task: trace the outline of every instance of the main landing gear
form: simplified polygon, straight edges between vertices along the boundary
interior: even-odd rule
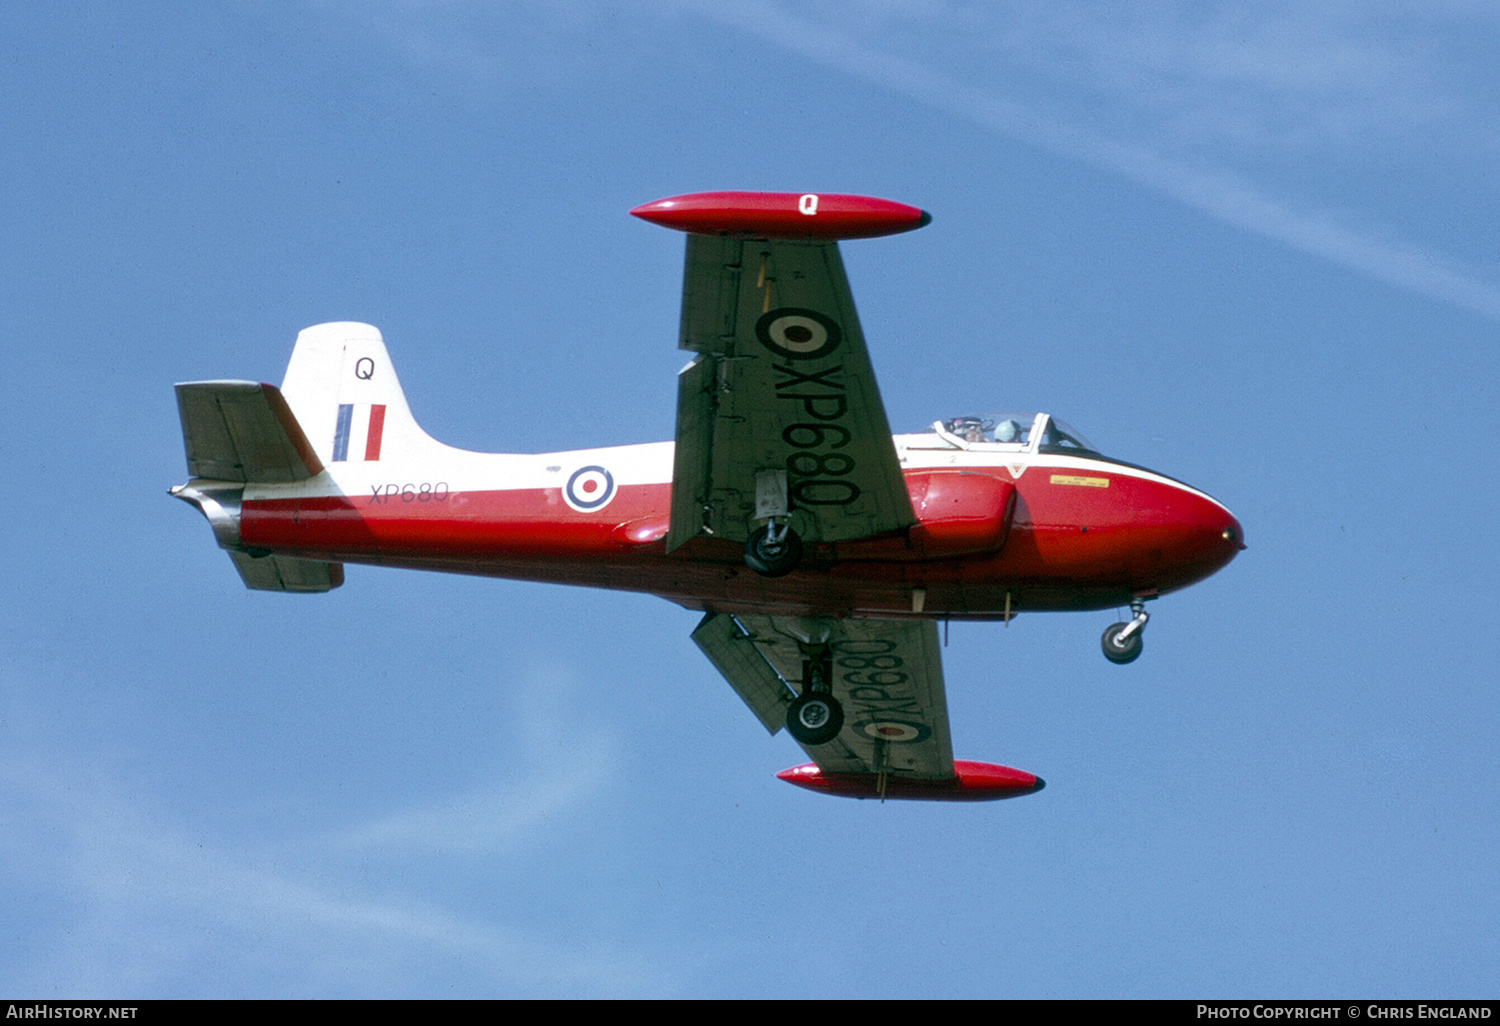
[[[843,727],[844,715],[841,704],[831,693],[831,679],[832,659],[830,649],[825,645],[803,645],[803,693],[789,705],[786,722],[787,728],[795,740],[806,746],[822,745],[834,739]]]
[[[1101,647],[1106,658],[1115,664],[1126,664],[1132,662],[1140,656],[1143,646],[1143,630],[1150,617],[1144,607],[1144,599],[1138,597],[1132,599],[1130,607],[1134,617],[1129,621],[1114,624],[1105,630],[1101,639]]]
[[[788,574],[799,564],[803,555],[803,545],[799,536],[782,520],[772,519],[767,525],[756,530],[747,541],[744,548],[744,558],[746,565],[762,576],[774,578]]]

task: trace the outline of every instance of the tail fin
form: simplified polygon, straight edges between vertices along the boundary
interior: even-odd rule
[[[191,480],[170,493],[197,507],[210,522],[219,545],[228,551],[247,588],[258,590],[321,593],[343,584],[343,565],[276,555],[243,547],[240,535],[240,507],[246,486],[296,483],[317,477],[326,467],[344,462],[397,458],[437,445],[415,424],[378,330],[370,325],[342,322],[310,326],[299,334],[282,388],[245,381],[213,381],[178,384],[177,395]]]
[[[208,520],[221,547],[226,548],[247,589],[295,592],[325,592],[343,584],[342,564],[277,556],[242,548],[239,519],[243,493],[247,485],[284,484],[307,480],[324,469],[280,392],[274,386],[243,381],[208,381],[177,384],[176,389],[188,467],[193,480],[171,489],[169,493],[195,506]]]
[[[361,323],[336,321],[307,328],[299,333],[281,391],[319,459],[326,465],[397,458],[436,444],[417,424],[411,414],[378,328]]]

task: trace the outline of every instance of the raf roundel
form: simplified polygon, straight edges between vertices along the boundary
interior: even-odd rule
[[[571,508],[580,512],[592,512],[602,509],[611,501],[615,492],[615,483],[609,471],[601,466],[594,465],[578,469],[570,476],[563,491],[564,499]]]
[[[869,739],[891,743],[916,743],[925,740],[932,734],[927,725],[895,720],[883,719],[863,721],[857,724],[855,729]]]
[[[836,322],[817,311],[799,308],[780,308],[764,314],[756,323],[756,332],[760,342],[773,352],[790,360],[803,360],[821,358],[836,349],[841,343],[841,332]]]

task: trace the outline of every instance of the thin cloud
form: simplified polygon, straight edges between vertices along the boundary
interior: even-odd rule
[[[603,727],[581,726],[576,714],[565,723],[558,710],[571,709],[572,679],[560,668],[535,665],[526,673],[527,687],[520,689],[516,731],[509,744],[526,752],[524,779],[488,782],[462,795],[378,818],[345,831],[331,843],[355,851],[404,852],[423,850],[449,854],[486,855],[514,849],[551,821],[560,820],[589,799],[597,798],[620,773],[617,738]],[[559,745],[559,738],[569,738],[567,745]]]
[[[859,78],[1061,155],[1113,171],[1227,223],[1283,243],[1384,282],[1500,320],[1500,289],[1491,281],[1417,245],[1386,239],[1350,226],[1328,211],[1298,205],[1273,195],[1240,176],[1168,154],[1153,146],[1120,142],[932,68],[918,61],[862,44],[838,28],[787,14],[774,4],[749,2],[733,4],[686,4],[699,15]],[[1289,71],[1278,79],[1282,90],[1291,89],[1295,77]],[[1300,65],[1296,73],[1304,78],[1312,73]],[[925,14],[944,14],[923,4]],[[1317,75],[1319,82],[1329,78],[1326,68]],[[1404,106],[1415,111],[1423,105],[1414,102]]]
[[[660,996],[672,985],[643,955],[606,940],[589,939],[573,944],[368,883],[361,870],[378,846],[387,860],[411,860],[419,846],[455,852],[493,851],[582,814],[610,776],[610,737],[596,730],[600,748],[562,777],[548,769],[546,788],[521,784],[494,788],[498,798],[484,799],[483,788],[460,800],[435,802],[431,808],[355,826],[335,840],[290,837],[271,848],[172,822],[159,795],[124,789],[105,749],[83,751],[54,734],[23,696],[27,694],[14,679],[7,686],[10,747],[0,759],[0,783],[7,793],[0,850],[17,908],[26,905],[27,943],[4,959],[3,976],[16,989],[42,997],[100,993],[127,996],[227,996],[274,993],[286,996],[411,995],[439,979],[446,994],[529,996]],[[529,749],[549,732],[539,705],[518,717],[519,744]],[[205,963],[224,967],[215,979],[202,976]],[[543,679],[534,690],[553,693],[559,682]]]

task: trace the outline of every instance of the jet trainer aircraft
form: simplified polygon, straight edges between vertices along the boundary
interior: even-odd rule
[[[1104,655],[1119,664],[1140,655],[1147,601],[1206,578],[1243,549],[1241,526],[1221,503],[1179,481],[1099,454],[1075,429],[1044,413],[973,413],[937,420],[927,432],[892,436],[836,242],[918,229],[931,219],[918,208],[867,197],[821,194],[705,193],[660,200],[631,211],[643,219],[688,233],[679,346],[696,354],[679,375],[676,441],[531,455],[474,453],[437,443],[412,418],[379,330],[360,323],[325,323],[300,332],[282,387],[243,381],[203,381],[176,385],[190,480],[170,492],[201,510],[249,589],[323,592],[342,585],[347,562],[644,591],[706,614],[691,636],[771,734],[784,725],[814,761],[778,775],[810,790],[855,797],[986,800],[1032,793],[1044,785],[1033,773],[953,758],[936,621],[1007,621],[1020,612],[1131,608],[1133,617],[1103,632]]]

